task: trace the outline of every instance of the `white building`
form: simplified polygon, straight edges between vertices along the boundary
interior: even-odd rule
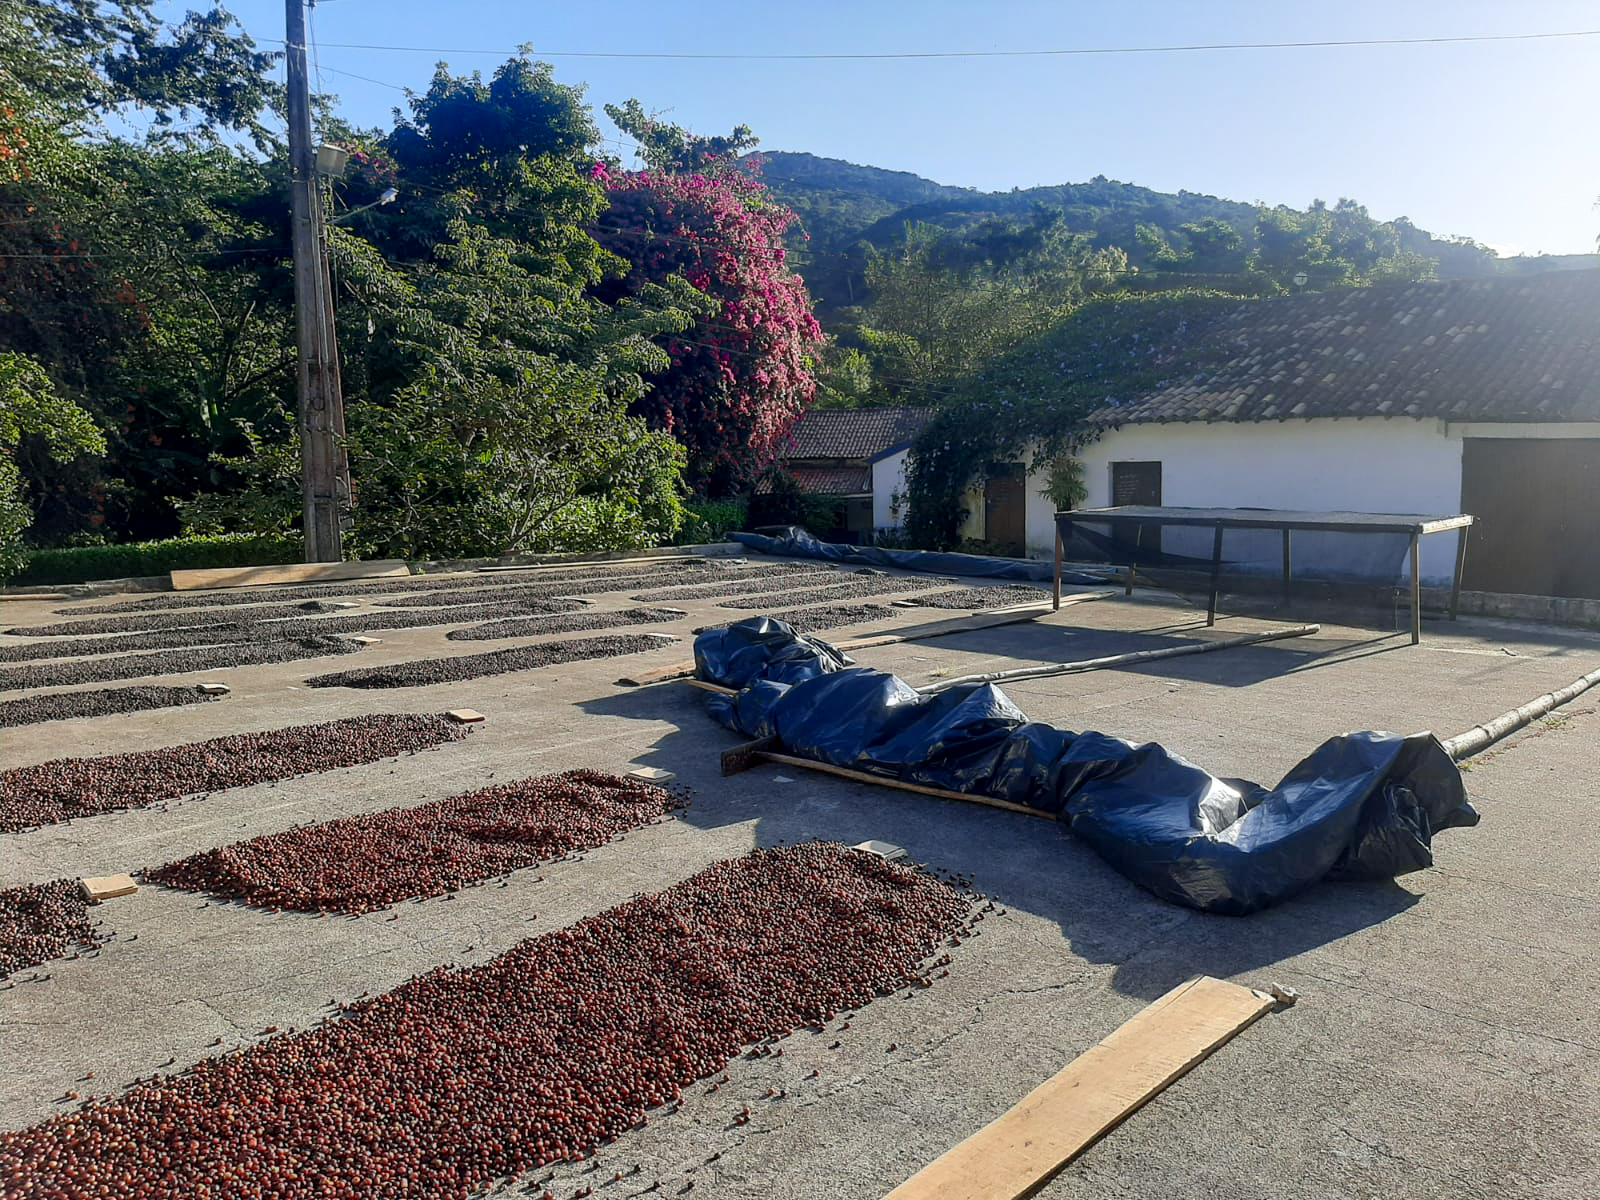
[[[1600,598],[1600,271],[1555,271],[1500,279],[1373,287],[1243,303],[1206,336],[1223,340],[1223,364],[1183,378],[1181,344],[1170,350],[1176,382],[1110,405],[1090,419],[1101,434],[1080,452],[1088,509],[1123,504],[1436,514],[1470,513],[1476,518],[1468,539],[1465,587],[1481,591]],[[1016,543],[1019,526],[1030,557],[1053,553],[1053,505],[1040,491],[1045,476],[1031,464],[1025,485],[1022,464],[970,499],[966,536]],[[1456,534],[1423,539],[1423,581],[1447,583],[1453,569]]]

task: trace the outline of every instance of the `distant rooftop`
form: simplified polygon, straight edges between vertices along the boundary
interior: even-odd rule
[[[808,411],[798,421],[780,455],[783,460],[836,459],[871,460],[909,443],[930,419],[931,411],[923,408],[872,408],[868,409],[829,409]]]

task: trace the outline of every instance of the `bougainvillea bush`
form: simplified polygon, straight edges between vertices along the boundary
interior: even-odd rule
[[[716,313],[701,317],[685,332],[657,339],[672,359],[670,368],[649,378],[651,388],[633,409],[653,427],[673,434],[688,450],[690,483],[713,492],[729,491],[772,460],[795,421],[809,405],[815,392],[814,365],[824,339],[803,280],[786,265],[782,237],[795,221],[793,212],[771,200],[764,184],[747,170],[681,175],[652,171],[625,173],[597,163],[593,175],[607,190],[611,205],[591,230],[597,241],[633,264],[626,277],[602,284],[603,299],[611,302],[677,274],[720,305]]]

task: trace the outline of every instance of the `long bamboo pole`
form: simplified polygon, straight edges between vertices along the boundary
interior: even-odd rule
[[[1542,695],[1479,725],[1443,741],[1443,746],[1456,762],[1481,752],[1489,746],[1575,699],[1591,688],[1600,684],[1600,667],[1580,677],[1565,687]]]

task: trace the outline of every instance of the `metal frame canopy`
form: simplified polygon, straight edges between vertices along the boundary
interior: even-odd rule
[[[1200,508],[1153,506],[1118,506],[1105,508],[1062,511],[1055,513],[1054,606],[1059,609],[1064,543],[1074,524],[1079,522],[1123,526],[1171,525],[1212,528],[1214,532],[1211,563],[1207,624],[1214,625],[1222,563],[1223,534],[1228,529],[1280,530],[1283,538],[1283,582],[1287,590],[1292,570],[1291,538],[1294,531],[1407,534],[1410,539],[1411,643],[1421,641],[1420,539],[1423,535],[1467,529],[1475,519],[1470,515],[1431,515],[1349,512],[1317,512],[1244,508]],[[1458,541],[1449,609],[1450,620],[1456,620],[1467,541],[1464,531]],[[1132,595],[1134,576],[1132,555],[1126,567],[1125,591]]]

